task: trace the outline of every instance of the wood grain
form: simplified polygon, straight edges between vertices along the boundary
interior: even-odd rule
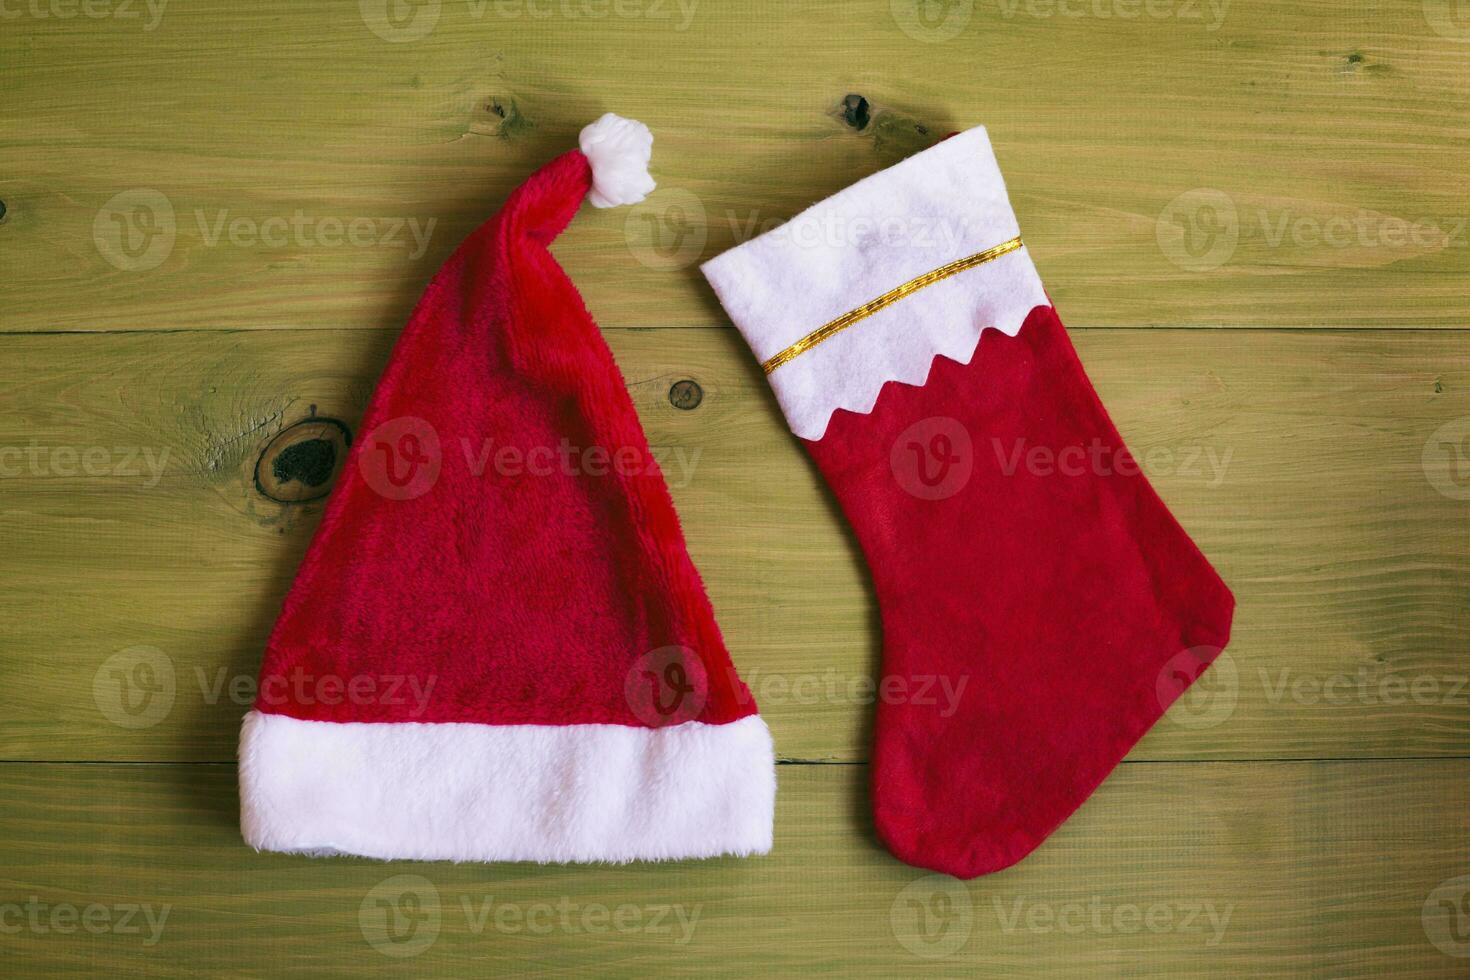
[[[1137,759],[1465,756],[1470,738],[1466,592],[1470,568],[1462,537],[1467,487],[1447,445],[1427,470],[1424,449],[1440,427],[1470,417],[1470,352],[1453,332],[1078,331],[1075,339],[1107,405],[1168,503],[1238,593],[1235,639],[1224,662],[1134,752]],[[265,498],[255,483],[256,461],[282,430],[315,414],[355,424],[393,336],[381,331],[258,331],[227,333],[14,335],[0,339],[0,486],[7,575],[0,606],[8,635],[0,668],[0,758],[50,760],[229,761],[264,639],[321,509],[321,502],[287,505]],[[746,352],[728,331],[614,330],[608,334],[665,471],[731,648],[787,759],[856,761],[866,759],[871,693],[861,685],[877,668],[876,611],[855,546]],[[121,684],[134,676],[136,646],[153,647],[159,671],[174,677],[174,700],[165,712],[114,723]],[[672,407],[667,393],[682,378],[699,383],[704,398],[692,412]],[[87,475],[75,460],[100,447],[103,464]],[[123,473],[124,451],[142,449],[132,474]],[[156,478],[144,465],[167,457]]]
[[[1470,72],[1470,22],[1451,0],[1147,0],[874,0],[721,4],[681,0],[326,0],[316,3],[17,0],[0,6],[0,761],[0,889],[0,961],[7,976],[774,975],[1463,976],[1470,894],[1470,558],[1463,530],[1470,493]],[[608,109],[650,124],[659,189],[643,206],[579,214],[556,249],[612,343],[664,470],[735,659],[772,726],[781,758],[776,852],[767,859],[598,868],[317,861],[251,853],[239,840],[232,759],[264,638],[318,517],[336,458],[325,446],[352,431],[406,315],[440,261],[536,167],[574,145],[578,128]],[[1238,593],[1231,649],[1049,843],[1016,868],[964,885],[898,864],[873,837],[864,787],[878,621],[860,555],[696,264],[959,128],[988,126],[1028,245],[1107,405],[1162,496]],[[433,942],[418,954],[386,938],[389,923]],[[678,381],[698,385],[696,409],[670,404]],[[426,902],[390,901],[402,874]],[[129,905],[167,914],[160,934]]]
[[[166,4],[156,24],[143,3],[125,5],[140,17],[36,14],[19,2],[0,39],[7,97],[0,107],[0,256],[0,331],[398,327],[436,265],[536,166],[573,145],[578,127],[610,108],[653,127],[660,191],[638,209],[582,215],[566,235],[562,255],[590,305],[608,326],[725,323],[694,264],[959,127],[989,125],[1032,251],[1057,303],[1072,325],[1465,326],[1470,309],[1461,283],[1470,266],[1470,83],[1458,21],[1445,0],[1274,3],[1269,0],[960,0],[937,9],[967,18],[951,40],[934,40],[944,24],[915,25],[906,0],[803,4],[574,0],[428,0],[389,24],[384,1]]]
[[[1041,849],[1012,869],[965,884],[891,860],[871,837],[863,788],[866,766],[781,766],[775,852],[768,858],[617,867],[492,865],[317,859],[253,853],[238,838],[233,768],[226,766],[104,766],[0,765],[0,908],[8,928],[0,944],[11,976],[80,971],[105,963],[110,975],[363,976],[569,975],[591,971],[603,976],[793,974],[885,976],[1288,976],[1295,977],[1458,976],[1464,964],[1432,946],[1422,912],[1432,891],[1470,868],[1470,761],[1378,763],[1127,764]],[[114,910],[133,904],[152,911],[158,930],[139,914],[140,933],[50,931],[51,908],[95,904]],[[401,903],[404,945],[392,946],[381,917],[404,885],[421,904]],[[45,933],[20,919],[34,899]],[[1445,912],[1432,902],[1428,929],[1442,929]]]

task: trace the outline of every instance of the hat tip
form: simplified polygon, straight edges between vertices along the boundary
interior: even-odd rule
[[[607,113],[580,131],[579,146],[591,165],[593,184],[587,198],[594,207],[604,208],[640,203],[656,185],[648,170],[653,137],[647,126],[637,121]]]

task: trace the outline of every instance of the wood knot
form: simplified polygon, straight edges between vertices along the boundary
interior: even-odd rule
[[[855,93],[846,95],[841,106],[842,115],[845,122],[855,130],[860,132],[867,127],[871,119],[871,108],[867,98]]]
[[[533,123],[523,115],[515,99],[502,100],[498,98],[492,98],[485,107],[488,117],[488,134],[507,140],[522,136],[535,127]]]
[[[255,486],[266,498],[283,503],[301,503],[319,499],[327,495],[346,458],[352,435],[344,423],[328,417],[314,417],[296,423],[282,430],[262,451],[255,468]]]
[[[0,221],[3,221],[5,217],[7,212],[7,208],[4,201],[0,199]]]
[[[687,379],[675,382],[670,388],[668,396],[670,403],[676,408],[683,410],[693,410],[699,406],[703,398],[703,392],[701,386],[695,381]]]

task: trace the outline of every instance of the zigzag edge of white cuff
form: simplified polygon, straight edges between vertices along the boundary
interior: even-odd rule
[[[785,224],[708,260],[701,269],[758,360],[766,361],[825,324],[922,275],[1015,238],[1020,234],[987,133],[979,126],[945,140],[810,207]],[[926,286],[842,330],[774,370],[769,378],[793,432],[805,440],[821,440],[835,410],[870,413],[886,382],[923,385],[937,355],[968,364],[985,329],[993,328],[1014,337],[1033,308],[1050,303],[1025,246]]]
[[[772,847],[776,778],[772,737],[759,715],[720,725],[689,722],[658,729],[599,724],[555,726],[454,723],[348,723],[312,721],[251,710],[242,723],[239,757],[242,834],[255,849],[322,855],[349,854],[373,858],[460,861],[619,862],[762,854]]]

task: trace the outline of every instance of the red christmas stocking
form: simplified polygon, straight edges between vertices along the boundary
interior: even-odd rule
[[[876,828],[895,855],[910,863],[967,878],[999,870],[1026,856],[1082,803],[1227,642],[1234,598],[1139,472],[1093,390],[1026,252],[984,129],[974,128],[822,201],[783,226],[707,262],[704,273],[764,368],[793,431],[804,440],[856,533],[871,571],[883,622],[883,660],[872,773]]]

